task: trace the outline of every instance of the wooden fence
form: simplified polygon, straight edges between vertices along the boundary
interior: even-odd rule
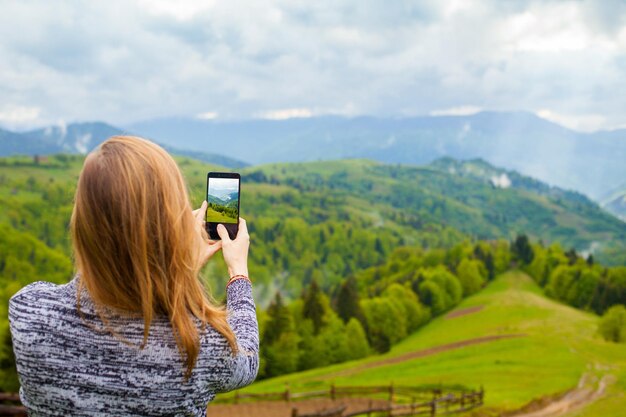
[[[0,393],[0,416],[22,417],[27,416],[27,412],[25,407],[21,405],[19,395],[14,393]]]
[[[484,400],[484,389],[476,390],[449,389],[445,391],[441,389],[429,389],[389,385],[390,386],[337,386],[333,384],[326,390],[303,392],[293,392],[287,387],[285,391],[270,393],[241,393],[237,391],[231,396],[219,398],[214,402],[238,404],[244,402],[269,401],[283,401],[288,402],[311,399],[320,398],[328,398],[332,400],[351,397],[370,398],[369,406],[361,410],[351,411],[344,414],[345,407],[340,406],[310,414],[299,414],[296,406],[292,407],[292,417],[343,417],[370,416],[375,413],[381,413],[391,416],[439,416],[467,411],[482,405]],[[386,399],[386,405],[374,404],[372,399]]]
[[[373,407],[370,405],[367,409],[359,410],[346,414],[341,414],[341,417],[371,416],[372,413],[384,413],[388,416],[428,416],[432,417],[465,412],[483,405],[484,391],[482,391],[460,393],[455,395],[451,393],[444,396],[423,402],[412,402],[409,404],[394,404],[390,403],[384,407]]]
[[[336,386],[332,384],[329,389],[305,392],[293,392],[288,388],[281,392],[257,394],[235,392],[234,395],[217,399],[215,403],[227,403],[238,404],[242,402],[271,401],[296,402],[302,400],[320,398],[327,398],[334,400],[353,397],[370,398],[369,405],[361,410],[354,410],[344,414],[346,407],[340,404],[329,409],[310,414],[299,414],[297,407],[292,407],[292,417],[345,417],[370,416],[375,413],[382,413],[388,416],[427,416],[432,417],[464,412],[483,405],[484,390],[467,391],[458,389],[448,389],[446,393],[441,389],[429,389],[388,385],[390,386]],[[0,393],[0,416],[22,417],[27,415],[25,407],[21,405],[18,394]],[[373,404],[375,399],[387,401],[385,405]]]

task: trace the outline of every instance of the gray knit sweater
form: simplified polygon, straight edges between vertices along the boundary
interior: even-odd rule
[[[13,296],[9,304],[10,327],[20,383],[20,398],[31,416],[49,415],[70,416],[128,416],[132,415],[169,416],[205,416],[208,402],[214,399],[216,393],[232,390],[249,384],[255,379],[258,369],[259,334],[250,282],[241,279],[233,282],[227,289],[228,320],[237,338],[240,354],[233,356],[225,338],[210,326],[201,334],[201,350],[191,377],[186,383],[184,379],[185,366],[178,351],[167,317],[159,317],[152,322],[147,345],[143,350],[138,348],[143,339],[143,319],[113,316],[110,325],[129,345],[105,331],[85,290],[81,296],[81,309],[88,324],[77,313],[76,302],[78,277],[69,283],[61,286],[41,281],[28,285]]]

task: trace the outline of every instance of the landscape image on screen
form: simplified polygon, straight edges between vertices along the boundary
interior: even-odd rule
[[[207,199],[208,205],[206,218],[207,222],[222,223],[238,223],[239,192],[238,179],[232,178],[210,178],[207,193]]]

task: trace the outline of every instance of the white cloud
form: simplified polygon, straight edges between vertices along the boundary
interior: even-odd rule
[[[574,130],[586,132],[591,132],[599,130],[607,126],[607,120],[603,115],[597,114],[589,114],[569,115],[557,113],[548,109],[543,109],[536,112],[538,116]]]
[[[510,187],[512,183],[510,179],[506,173],[503,173],[499,176],[494,176],[491,178],[491,182],[493,186],[497,188],[501,188],[505,189]]]
[[[289,108],[291,109],[270,110],[272,111],[261,112],[256,114],[257,118],[272,120],[283,120],[293,118],[305,118],[312,117],[313,113],[310,109],[302,108]]]
[[[586,26],[579,7],[575,3],[564,2],[546,5],[541,8],[532,8],[522,13],[514,15],[502,23],[507,34],[505,40],[513,49],[521,51],[556,52],[584,50],[594,43],[594,35]]]
[[[87,154],[88,150],[87,146],[91,140],[92,136],[91,132],[86,134],[78,136],[75,143],[75,147],[79,152],[83,154]]]
[[[17,127],[34,123],[40,120],[41,109],[37,107],[21,106],[9,105],[0,110],[0,122],[8,126]]]
[[[211,9],[215,6],[215,1],[205,0],[200,1],[196,0],[179,0],[175,1],[163,0],[138,0],[139,7],[151,13],[157,15],[163,15],[173,17],[178,20],[187,21]]]
[[[0,0],[0,95],[4,103],[19,103],[21,107],[41,109],[38,117],[22,122],[36,124],[56,120],[103,120],[118,124],[162,116],[190,116],[219,114],[219,118],[290,118],[332,113],[358,115],[397,116],[423,114],[446,115],[472,114],[483,108],[494,110],[520,110],[549,109],[555,115],[603,115],[576,125],[581,129],[626,125],[622,92],[626,69],[626,7],[615,1],[504,2],[493,0],[453,0],[414,2],[370,2],[321,0],[317,2],[294,2],[290,0],[220,1],[112,0],[108,2],[15,2]]]
[[[197,114],[196,117],[197,119],[206,120],[212,120],[217,118],[218,117],[218,113],[209,111],[210,112],[205,112]]]
[[[473,106],[461,106],[457,107],[453,107],[445,109],[435,110],[428,112],[432,116],[459,116],[470,115],[475,114],[483,110],[481,107]]]

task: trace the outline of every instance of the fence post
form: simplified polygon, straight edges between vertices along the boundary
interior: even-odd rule
[[[335,385],[336,384],[332,383],[330,389],[330,396],[333,401],[336,399]]]
[[[291,417],[298,417],[298,409],[296,408],[292,408],[292,410]]]
[[[430,404],[431,406],[431,417],[435,417],[436,415],[436,401],[437,400],[433,399]]]
[[[239,403],[239,391],[236,391],[235,394],[234,399],[234,403],[237,404]]]
[[[393,382],[391,382],[389,388],[389,402],[392,403],[393,403],[394,397],[394,393]]]
[[[411,417],[413,417],[415,413],[415,399],[414,395],[411,399]]]
[[[286,387],[284,394],[284,398],[285,402],[290,402],[290,392],[289,387],[287,384]]]
[[[368,403],[368,407],[367,416],[370,417],[371,417],[372,401],[372,399],[370,398]]]

